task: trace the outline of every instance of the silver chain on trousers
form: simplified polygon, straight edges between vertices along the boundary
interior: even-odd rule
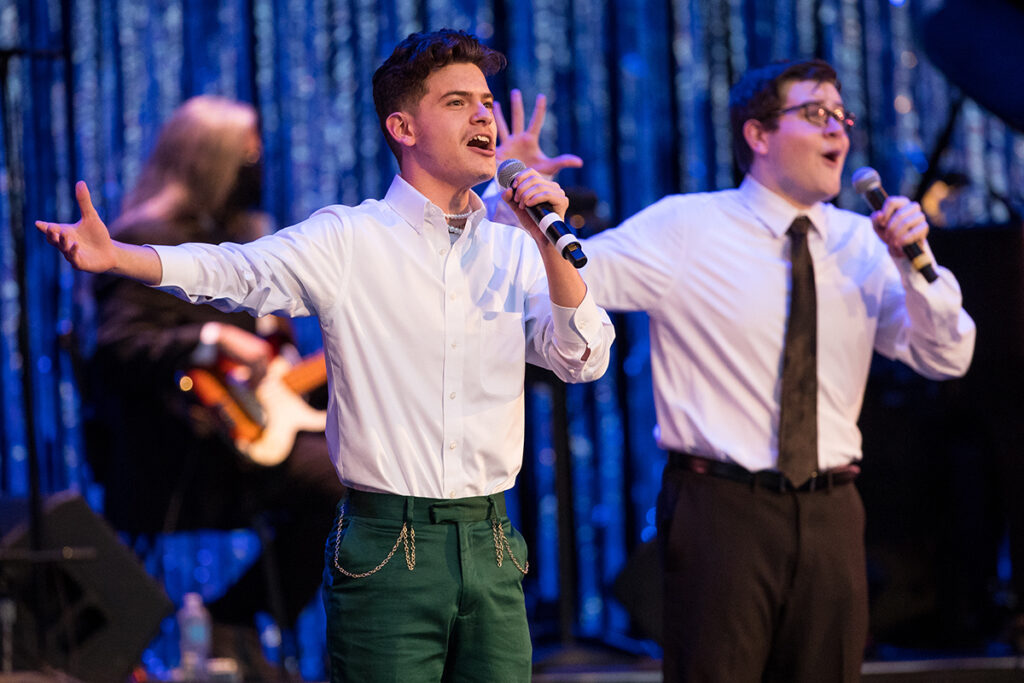
[[[501,567],[503,563],[503,559],[502,546],[506,549],[511,560],[518,570],[525,576],[529,570],[529,562],[527,561],[525,567],[521,565],[515,557],[501,525],[496,518],[492,518],[492,533],[494,538],[497,566]]]
[[[338,559],[340,551],[340,546],[344,513],[343,507],[339,514],[335,542],[335,549],[333,563],[336,569],[342,574],[350,578],[362,578],[370,576],[378,572],[390,561],[397,550],[399,544],[403,544],[407,567],[410,572],[415,568],[416,559],[415,548],[415,531],[407,522],[403,523],[395,543],[385,558],[375,567],[367,572],[353,573],[341,567]]]
[[[352,578],[365,578],[378,572],[392,559],[400,544],[403,545],[406,563],[409,572],[414,570],[416,562],[415,533],[414,529],[409,523],[404,521],[392,549],[380,563],[372,569],[366,572],[356,573],[347,570],[340,565],[339,559],[341,538],[345,511],[344,506],[339,513],[335,539],[333,565],[342,575]],[[494,540],[497,566],[501,567],[503,563],[503,549],[507,551],[509,557],[517,569],[525,576],[529,570],[528,560],[524,567],[515,557],[508,540],[501,525],[496,518],[491,518],[492,534]]]

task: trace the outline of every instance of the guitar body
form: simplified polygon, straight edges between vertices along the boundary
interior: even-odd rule
[[[326,381],[326,367],[323,354],[319,352],[295,365],[279,355],[270,362],[267,373],[255,390],[227,379],[226,374],[219,374],[207,369],[197,368],[188,371],[179,383],[183,390],[191,392],[200,403],[215,411],[239,453],[254,464],[267,467],[278,465],[287,458],[300,431],[323,432],[326,427],[326,411],[313,409],[301,396]]]
[[[292,366],[279,355],[269,365],[267,374],[257,387],[255,394],[258,401],[263,408],[266,420],[261,433],[251,441],[236,440],[236,448],[254,463],[264,466],[279,465],[288,455],[299,431],[324,432],[326,427],[326,411],[313,409],[305,400],[287,385],[284,380]]]

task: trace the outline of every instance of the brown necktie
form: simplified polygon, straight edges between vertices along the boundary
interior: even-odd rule
[[[816,327],[816,298],[813,266],[808,247],[807,234],[812,225],[806,216],[798,216],[789,228],[791,251],[791,278],[790,312],[785,337],[780,410],[778,468],[796,488],[803,484],[817,471],[817,386]]]

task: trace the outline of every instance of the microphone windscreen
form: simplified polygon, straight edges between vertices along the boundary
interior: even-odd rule
[[[880,176],[876,170],[870,167],[861,167],[854,172],[851,179],[855,191],[861,194],[865,194],[873,190],[881,188],[881,181]]]
[[[499,167],[497,173],[497,178],[500,186],[504,188],[509,188],[514,178],[520,173],[526,170],[525,166],[519,159],[506,159]]]

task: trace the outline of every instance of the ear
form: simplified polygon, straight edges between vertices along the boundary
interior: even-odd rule
[[[769,137],[770,131],[766,129],[764,123],[756,119],[749,119],[743,124],[742,131],[745,140],[752,151],[755,157],[766,153],[768,149]]]
[[[385,126],[388,132],[399,146],[410,147],[415,144],[416,137],[415,132],[414,123],[411,116],[407,113],[402,111],[398,111],[390,114],[385,121]]]

